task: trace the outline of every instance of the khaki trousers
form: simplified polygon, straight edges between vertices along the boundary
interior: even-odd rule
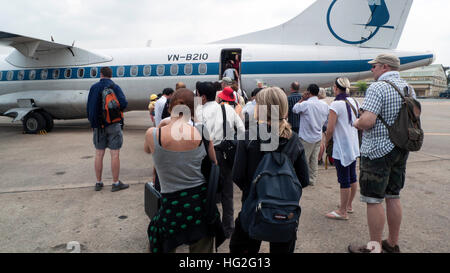
[[[321,141],[319,141],[315,143],[311,143],[304,141],[301,137],[300,140],[301,142],[304,147],[306,160],[308,164],[309,169],[310,185],[314,185],[317,181],[318,171],[318,156],[320,151],[320,147]]]

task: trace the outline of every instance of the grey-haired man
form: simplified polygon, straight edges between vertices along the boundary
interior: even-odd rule
[[[401,107],[402,99],[390,82],[403,91],[408,85],[406,81],[400,78],[399,70],[400,66],[400,59],[394,55],[386,54],[381,54],[368,63],[372,65],[371,70],[376,81],[371,85],[367,91],[364,103],[361,108],[365,112],[353,123],[356,128],[364,130],[361,149],[360,180],[361,201],[367,203],[367,212],[370,240],[379,243],[385,252],[400,252],[398,244],[400,227],[402,218],[402,209],[400,201],[400,191],[404,186],[405,180],[406,164],[408,157],[408,151],[402,150],[394,145],[390,140],[387,128],[383,124],[376,116],[381,115],[389,125],[393,124]],[[370,252],[366,246],[361,247],[349,245],[348,250],[353,253]],[[382,240],[384,225],[387,219],[389,234],[387,240]],[[414,89],[408,87],[410,94],[415,97]],[[386,200],[386,214],[382,205],[383,200]]]

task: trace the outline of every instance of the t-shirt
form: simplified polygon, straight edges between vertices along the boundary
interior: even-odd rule
[[[337,119],[335,129],[333,135],[333,158],[341,161],[341,163],[344,167],[348,166],[353,163],[360,154],[359,150],[359,146],[358,133],[356,128],[352,126],[353,122],[357,119],[352,109],[350,108],[352,120],[351,123],[349,122],[346,104],[346,102],[342,100],[337,101],[333,101],[330,106],[330,111],[334,111],[337,115]],[[354,106],[357,111],[358,108],[356,103],[353,98],[347,98],[348,101]]]
[[[228,77],[232,79],[233,81],[235,78],[234,70],[235,71],[233,68],[229,68],[225,70],[223,76],[224,77]]]

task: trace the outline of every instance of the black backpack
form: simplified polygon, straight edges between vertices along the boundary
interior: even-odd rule
[[[169,107],[170,103],[170,99],[167,99],[167,100],[164,106],[162,113],[161,120],[162,120],[170,116]]]
[[[389,137],[393,144],[401,149],[408,151],[416,151],[420,150],[423,143],[424,133],[421,127],[420,117],[421,111],[421,104],[409,94],[407,85],[404,89],[405,96],[401,93],[398,87],[391,82],[387,81],[384,81],[392,86],[396,90],[403,100],[400,110],[397,117],[391,127],[386,122],[379,113],[378,117],[388,130],[389,134]]]
[[[216,147],[222,154],[225,161],[225,162],[230,169],[232,168],[234,163],[237,145],[237,140],[235,139],[226,139],[226,125],[227,123],[225,106],[223,103],[221,106],[222,111],[223,123],[223,138],[220,144],[219,143]]]
[[[296,238],[296,236],[301,210],[299,203],[302,193],[302,188],[294,169],[292,163],[288,157],[284,152],[266,152],[258,166],[253,179],[248,197],[244,202],[240,217],[242,228],[252,239],[271,242],[287,242]]]

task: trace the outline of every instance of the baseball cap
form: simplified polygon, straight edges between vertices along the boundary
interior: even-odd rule
[[[230,85],[231,83],[232,85],[232,79],[229,77],[223,77],[223,78],[220,82],[219,80],[220,83],[225,82],[225,83]]]
[[[153,94],[150,96],[150,100],[152,101],[157,99],[159,97],[155,94]]]
[[[370,64],[375,64],[379,63],[380,64],[384,64],[388,65],[393,68],[397,69],[400,68],[400,60],[397,56],[390,54],[379,54],[375,59],[368,62]]]

